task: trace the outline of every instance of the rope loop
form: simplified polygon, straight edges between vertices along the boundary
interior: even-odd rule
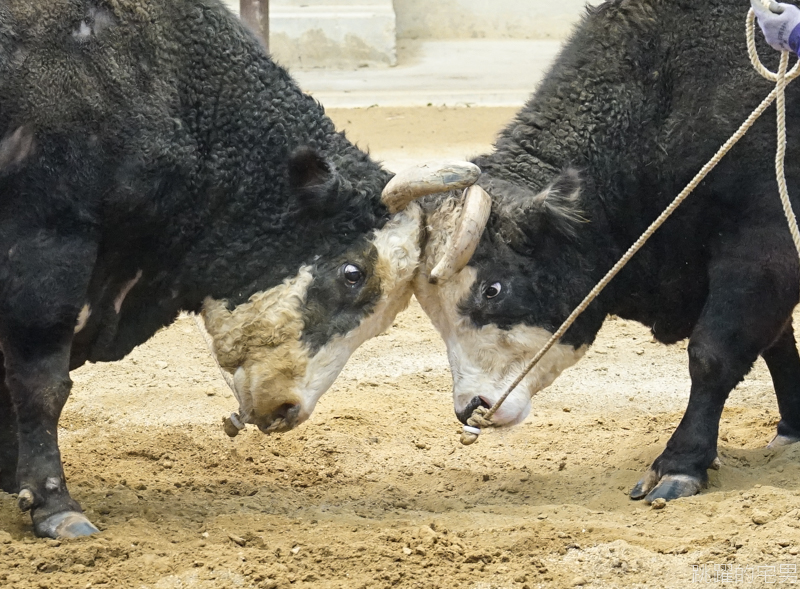
[[[481,428],[492,427],[491,418],[510,395],[541,359],[561,338],[577,319],[656,231],[661,226],[747,132],[771,104],[777,99],[777,111],[778,131],[775,167],[781,202],[795,247],[800,258],[800,232],[789,196],[785,176],[784,163],[786,148],[785,87],[800,74],[800,61],[788,72],[789,52],[782,53],[778,72],[771,72],[762,63],[756,49],[755,36],[755,14],[751,7],[746,18],[746,32],[748,53],[752,64],[758,73],[768,80],[776,82],[776,87],[749,116],[734,134],[717,152],[714,156],[626,252],[569,316],[493,406],[487,410],[484,406],[477,408],[468,420],[461,437],[462,444],[468,445],[477,441]],[[759,0],[768,8],[769,2]]]

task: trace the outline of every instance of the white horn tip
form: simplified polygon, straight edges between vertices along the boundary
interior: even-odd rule
[[[429,162],[411,167],[398,173],[385,187],[382,194],[382,199],[392,213],[402,210],[408,203],[417,198],[431,194],[466,188],[476,182],[481,173],[480,168],[471,162],[455,160],[453,161]]]
[[[447,260],[441,260],[431,272],[428,280],[430,284],[435,285],[439,284],[441,282],[445,282],[451,278],[454,273],[452,268],[448,268]]]

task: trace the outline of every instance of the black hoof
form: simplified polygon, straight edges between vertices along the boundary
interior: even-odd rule
[[[659,478],[655,471],[650,469],[642,480],[638,482],[630,492],[631,499],[636,500],[644,499],[648,505],[657,499],[662,498],[668,501],[681,497],[687,497],[697,494],[704,485],[700,479],[692,476],[680,474],[667,475]]]
[[[68,511],[55,514],[40,522],[34,526],[36,536],[62,539],[75,538],[92,535],[100,531],[81,513],[72,511]]]
[[[666,475],[661,479],[659,483],[645,498],[645,503],[650,504],[657,499],[662,498],[667,501],[679,498],[692,496],[698,493],[704,485],[699,479],[686,475]]]
[[[639,481],[630,492],[631,499],[636,500],[642,500],[658,482],[659,478],[655,471],[651,469],[646,473],[644,478]]]

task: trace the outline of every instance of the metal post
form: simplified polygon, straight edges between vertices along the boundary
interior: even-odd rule
[[[269,0],[240,0],[240,14],[242,19],[262,40],[267,51],[269,51]]]

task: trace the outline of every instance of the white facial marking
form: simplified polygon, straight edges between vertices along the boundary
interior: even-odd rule
[[[142,270],[140,269],[137,273],[135,277],[127,282],[123,285],[120,292],[117,296],[114,302],[114,307],[117,314],[119,314],[123,303],[127,295],[140,279],[142,275]]]
[[[352,354],[362,343],[386,330],[400,311],[408,305],[412,292],[412,280],[417,269],[420,252],[421,210],[416,203],[412,203],[405,210],[398,213],[375,236],[372,242],[377,250],[378,256],[375,272],[380,279],[381,297],[371,312],[359,326],[342,336],[336,336],[324,345],[311,360],[301,390],[305,412],[310,415],[320,397],[327,391]]]
[[[445,341],[454,384],[453,391],[456,412],[463,410],[473,398],[479,397],[492,406],[550,338],[552,334],[545,329],[519,324],[508,331],[493,325],[475,326],[469,317],[460,314],[458,305],[469,294],[476,279],[476,270],[469,265],[448,281],[437,285],[430,285],[428,276],[445,249],[448,237],[452,234],[460,212],[460,200],[453,198],[446,201],[428,216],[429,239],[419,272],[414,282],[414,292],[423,309]],[[586,347],[576,349],[566,344],[556,344],[542,359],[508,398],[493,417],[493,422],[502,425],[512,425],[522,422],[530,411],[532,395],[550,385],[562,371],[573,364],[585,353]]]
[[[380,281],[381,296],[371,311],[358,327],[343,335],[334,336],[313,355],[301,338],[303,329],[303,308],[313,277],[308,267],[301,268],[297,276],[272,289],[252,296],[249,301],[228,312],[225,301],[205,300],[203,313],[206,328],[214,340],[214,346],[220,365],[234,373],[234,381],[243,414],[252,408],[251,423],[270,416],[284,405],[300,405],[294,425],[301,423],[311,415],[319,399],[330,387],[355,349],[366,340],[383,332],[410,300],[413,277],[418,263],[422,212],[415,203],[404,211],[395,215],[382,230],[376,232],[373,242],[378,254],[374,271]]]
[[[87,302],[82,308],[78,316],[74,330],[75,335],[82,330],[85,326],[88,320],[91,315],[91,307]]]
[[[203,311],[206,329],[213,339],[215,353],[221,366],[234,374],[235,393],[240,403],[240,415],[246,420],[268,417],[283,404],[299,404],[296,382],[306,373],[309,353],[301,339],[304,324],[302,312],[309,287],[313,280],[310,267],[302,266],[297,275],[266,291],[253,294],[248,301],[229,311],[226,302],[206,298]]]

